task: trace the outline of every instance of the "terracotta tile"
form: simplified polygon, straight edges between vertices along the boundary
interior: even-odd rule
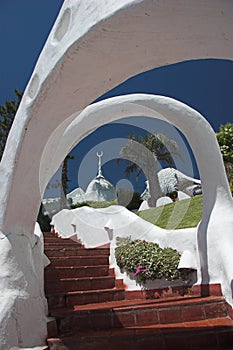
[[[78,294],[74,295],[68,295],[66,298],[66,306],[69,307],[73,307],[75,305],[83,304],[83,298],[82,294]]]
[[[174,308],[170,309],[166,309],[160,310],[158,312],[159,320],[160,324],[171,323],[181,322],[182,318],[181,317],[181,312],[180,308]]]
[[[135,324],[135,314],[133,310],[129,310],[131,311],[126,311],[114,312],[113,315],[113,327],[127,327],[134,326]]]
[[[146,325],[157,324],[159,323],[158,318],[157,311],[158,310],[150,308],[152,309],[139,309],[135,311],[136,319],[136,325]]]
[[[233,320],[231,318],[227,317],[220,317],[222,318],[217,318],[209,319],[209,323],[213,326],[218,327],[227,327],[232,329],[233,331]]]
[[[208,320],[204,319],[206,320],[193,321],[185,322],[184,325],[185,328],[190,331],[197,331],[201,332],[203,330],[211,330],[213,329],[213,325]]]
[[[113,268],[109,268],[109,276],[114,277],[115,277],[115,269]]]
[[[126,291],[126,299],[130,299],[128,300],[135,299],[141,299],[142,297],[142,291],[141,291],[137,290],[139,291]]]
[[[188,349],[192,350],[207,349],[215,349],[218,341],[222,349],[232,342],[231,326],[233,322],[230,318],[213,318],[217,316],[222,316],[228,312],[224,302],[219,302],[220,289],[219,285],[199,286],[186,291],[187,296],[181,297],[185,292],[183,286],[145,291],[124,291],[122,280],[116,281],[116,289],[114,268],[109,270],[108,254],[110,249],[85,249],[75,244],[70,239],[63,240],[54,236],[55,240],[46,243],[46,248],[51,258],[52,264],[45,270],[46,286],[47,291],[63,291],[63,295],[49,295],[49,307],[61,308],[55,312],[60,321],[60,332],[76,331],[78,335],[55,340],[50,350],[76,350],[78,345],[78,350],[112,350],[121,348],[121,350],[151,350]],[[197,294],[201,292],[206,295],[210,294],[216,296],[203,299],[197,298]],[[63,308],[67,305],[72,307],[76,305],[76,311]],[[204,320],[205,313],[212,319]],[[80,293],[73,293],[76,289],[81,289]],[[202,303],[207,303],[204,310]],[[97,278],[103,275],[110,277]],[[82,277],[92,277],[86,280]],[[228,327],[228,332],[223,327]],[[113,325],[116,329],[110,329]],[[132,328],[122,328],[129,326]]]
[[[97,292],[89,293],[84,293],[86,292],[82,293],[82,304],[97,303],[99,300],[99,296]]]
[[[219,284],[211,284],[209,285],[210,295],[215,296],[222,296],[222,294],[221,285]]]
[[[224,301],[220,302],[222,303],[218,303],[206,304],[205,307],[206,318],[210,318],[223,317],[227,316],[228,312]]]
[[[125,294],[124,290],[116,290],[113,295],[113,300],[121,300],[125,298]]]
[[[115,284],[116,284],[116,288],[121,288],[121,290],[124,286],[123,283],[123,279],[116,279]]]
[[[95,303],[99,302],[97,303],[103,302],[112,301],[114,296],[114,292],[112,289],[111,291],[97,292],[96,290],[96,301],[92,301]]]
[[[193,306],[187,306],[183,307],[181,311],[182,313],[182,318],[183,322],[189,321],[193,321],[205,319],[204,307],[201,305],[197,305]]]
[[[102,277],[90,279],[89,289],[88,287],[86,290],[91,289],[95,290],[98,289],[110,289],[115,287],[115,278],[106,276],[108,277]]]
[[[192,293],[197,294],[204,296],[212,295],[213,296],[221,296],[222,294],[221,288],[220,284],[211,284],[209,285],[197,285],[193,286],[192,291]]]

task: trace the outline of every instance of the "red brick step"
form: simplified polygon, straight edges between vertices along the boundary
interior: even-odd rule
[[[51,257],[80,256],[97,256],[95,255],[104,256],[109,256],[110,252],[110,250],[106,248],[93,248],[87,249],[79,248],[75,245],[67,248],[67,247],[62,248],[64,247],[59,248],[55,246],[52,245],[45,249],[46,256],[50,259]]]
[[[107,276],[101,276],[99,277],[94,277],[64,278],[57,281],[46,281],[45,286],[45,290],[47,294],[52,293],[55,289],[57,292],[64,291],[66,292],[71,291],[69,292],[78,291],[84,291],[96,289],[100,290],[103,289],[107,289],[114,288],[115,286],[115,277]]]
[[[76,305],[73,309],[51,310],[51,314],[58,320],[60,335],[70,330],[77,331],[88,329],[98,330],[119,328],[156,325],[156,324],[177,323],[181,323],[200,320],[225,317],[229,316],[225,301],[222,297],[194,298],[189,297],[185,298],[179,297],[178,299],[172,298],[169,300],[137,300],[128,304],[123,301],[112,303],[102,303],[83,306],[84,305]]]
[[[50,257],[51,264],[50,265],[51,267],[56,266],[92,266],[105,265],[109,265],[109,257],[107,256],[69,256],[68,258],[66,257]]]
[[[48,301],[49,309],[62,308],[66,307],[70,308],[76,305],[80,305],[111,301],[122,300],[125,298],[125,289],[117,287],[119,288],[104,289],[98,290],[79,291],[71,292],[50,293],[46,295]]]
[[[108,265],[100,265],[96,266],[57,266],[51,267],[53,266],[48,266],[45,270],[45,281],[52,281],[61,279],[65,278],[92,277],[105,276],[112,275],[111,268],[110,270]]]
[[[48,343],[50,350],[109,350],[168,350],[205,350],[228,350],[232,349],[233,339],[233,320],[227,317],[225,318],[215,319],[211,321],[207,320],[162,325],[142,326],[123,328],[112,330],[78,332],[77,334],[65,336],[58,338],[52,338],[48,339]]]
[[[51,318],[48,327],[49,335],[48,344],[49,350],[113,350],[121,348],[121,350],[154,350],[185,349],[198,350],[202,349],[221,350],[233,350],[233,321],[229,316],[230,309],[221,295],[219,285],[197,286],[188,289],[183,287],[153,290],[131,291],[125,291],[122,280],[114,279],[114,269],[109,269],[109,248],[102,248],[86,249],[80,243],[76,243],[70,239],[61,239],[48,232],[45,236],[45,252],[49,257],[51,263],[45,270],[45,280],[46,292]]]

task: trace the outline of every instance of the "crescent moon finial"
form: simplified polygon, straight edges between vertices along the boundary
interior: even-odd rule
[[[103,155],[103,151],[101,151],[99,155],[99,152],[95,153],[97,154],[97,157],[102,157]]]

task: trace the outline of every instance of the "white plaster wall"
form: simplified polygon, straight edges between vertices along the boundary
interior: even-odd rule
[[[0,292],[1,290],[0,301],[0,350],[33,348],[36,345],[41,345],[45,344],[45,335],[47,332],[47,301],[44,295],[44,268],[48,263],[48,258],[44,255],[43,242],[43,236],[37,223],[33,240],[31,240],[25,235],[20,235],[9,234],[6,236],[0,231],[0,249],[1,253],[0,257],[1,265]]]
[[[43,170],[49,172],[49,153],[53,154],[59,139],[71,120],[75,118],[76,114],[103,93],[135,74],[163,65],[191,59],[208,57],[232,59],[233,38],[232,25],[233,14],[231,1],[223,0],[183,0],[179,1],[169,0],[158,2],[147,0],[97,0],[66,0],[39,59],[26,90],[10,133],[0,168],[0,228],[2,232],[2,249],[6,252],[0,256],[1,276],[7,276],[0,289],[3,302],[0,314],[5,316],[1,323],[0,339],[4,349],[10,344],[20,347],[30,347],[42,344],[46,336],[43,303],[37,304],[37,292],[34,275],[29,267],[33,264],[31,249],[34,240],[33,235],[35,222],[41,199],[41,192],[46,181],[39,176],[43,151],[47,148]],[[220,224],[218,230],[207,230],[208,218],[213,207],[227,214],[226,208],[219,205],[225,196],[230,214],[229,196],[224,184],[226,180],[222,174],[214,192],[210,195],[207,190],[212,190],[214,186],[209,183],[206,187],[205,195],[209,195],[204,203],[205,220],[200,225],[199,232],[207,233],[208,240],[212,241],[212,233],[221,236]],[[228,267],[232,260],[222,264],[227,268],[227,284],[231,273]],[[82,138],[93,128],[92,122],[88,129],[83,129]],[[205,248],[206,240],[205,235],[200,235],[199,239],[205,240],[199,243]],[[13,299],[8,298],[8,285],[12,288]],[[214,173],[213,165],[207,161],[206,166]],[[38,318],[33,313],[29,314],[28,310],[38,310]],[[204,252],[202,265],[206,267],[206,252]],[[203,281],[210,279],[207,274],[203,273]],[[200,155],[202,150],[196,146],[195,152]],[[20,305],[20,312],[14,309],[13,305]],[[187,125],[183,124],[180,129],[185,132]],[[224,233],[230,240],[230,230]],[[215,216],[211,218],[214,227]],[[42,320],[39,326],[37,318]],[[205,134],[207,142],[211,142]],[[27,327],[27,334],[23,331]],[[222,165],[217,173],[221,172]],[[17,326],[19,322],[22,329]]]
[[[166,247],[170,247],[177,250],[182,254],[185,250],[189,250],[195,258],[195,264],[199,265],[198,263],[197,240],[197,229],[193,228],[174,230],[166,230],[145,221],[135,214],[131,212],[124,207],[117,205],[113,205],[106,208],[96,209],[89,207],[83,207],[71,210],[65,209],[55,215],[52,220],[52,224],[55,230],[63,237],[68,237],[76,233],[78,238],[88,248],[95,247],[110,243],[110,266],[115,268],[116,278],[123,278],[125,286],[129,290],[137,290],[142,289],[140,285],[136,284],[135,280],[130,278],[127,273],[122,273],[117,264],[115,259],[116,237],[130,237],[133,239],[139,239],[158,243],[162,248]],[[158,288],[176,284],[162,280],[157,282],[153,287]],[[179,281],[179,285],[183,282]],[[200,272],[200,265],[198,267]]]
[[[233,241],[231,235],[233,227],[233,203],[227,179],[221,154],[215,134],[211,126],[199,113],[188,106],[180,102],[173,99],[161,96],[140,94],[129,95],[114,97],[88,106],[71,125],[76,125],[76,140],[80,140],[83,134],[90,130],[99,126],[106,122],[120,118],[120,116],[133,116],[142,115],[158,118],[169,122],[181,130],[186,137],[194,153],[198,166],[200,174],[204,201],[203,212],[203,217],[197,232],[198,247],[200,255],[199,283],[219,282],[222,284],[223,292],[229,303],[232,303],[231,279],[233,262],[233,256],[229,255],[229,263],[224,259],[225,251],[216,256],[216,242],[221,236],[221,240],[225,242],[223,246],[232,247]],[[63,143],[69,133],[67,133],[61,141]],[[220,208],[222,212],[221,216],[217,215]],[[211,214],[217,211],[216,215]],[[66,140],[68,145],[68,137]]]

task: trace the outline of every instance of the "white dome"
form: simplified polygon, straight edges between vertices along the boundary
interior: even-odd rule
[[[103,175],[98,175],[90,182],[87,188],[85,195],[85,199],[88,201],[110,201],[116,199],[116,192],[114,187],[109,181],[105,179]]]

